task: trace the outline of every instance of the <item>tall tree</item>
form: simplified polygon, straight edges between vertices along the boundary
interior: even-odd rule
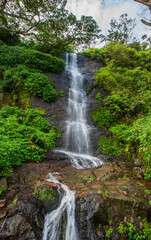
[[[92,17],[88,17],[82,16],[80,20],[77,20],[75,16],[65,9],[66,0],[6,0],[2,0],[0,12],[0,22],[1,24],[0,29],[6,30],[13,33],[17,33],[26,36],[32,35],[34,37],[39,41],[42,41],[51,44],[55,46],[64,46],[71,43],[75,44],[90,44],[90,42],[99,37],[100,30],[95,21]]]
[[[128,15],[125,13],[120,16],[119,20],[113,19],[111,20],[110,25],[111,26],[108,32],[107,36],[104,37],[104,40],[107,41],[121,42],[125,44],[127,44],[131,39],[133,35],[133,33],[132,32],[136,24],[135,21],[135,19],[128,19]]]
[[[16,32],[23,35],[29,35],[33,33],[32,31],[36,30],[40,23],[42,22],[46,19],[53,14],[53,12],[58,8],[56,7],[61,7],[61,8],[65,5],[66,1],[67,0],[14,0],[1,0],[0,9],[0,16],[1,28],[5,30],[7,30],[11,32]]]

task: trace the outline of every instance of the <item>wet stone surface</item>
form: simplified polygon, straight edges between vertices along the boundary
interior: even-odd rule
[[[23,166],[15,171],[11,178],[6,181],[9,189],[5,196],[1,197],[1,201],[5,203],[3,207],[0,208],[0,227],[1,231],[0,235],[0,239],[25,239],[42,239],[42,234],[44,222],[44,217],[47,212],[52,210],[58,206],[59,202],[59,198],[57,196],[55,200],[42,200],[35,194],[43,189],[53,189],[57,191],[57,185],[47,181],[46,177],[48,173],[58,172],[58,180],[67,185],[72,190],[76,190],[76,217],[80,240],[94,240],[105,239],[103,229],[98,230],[98,226],[102,225],[103,226],[108,225],[111,219],[116,229],[120,221],[128,221],[137,224],[139,215],[143,218],[147,217],[150,221],[150,206],[148,203],[150,196],[145,194],[144,190],[147,189],[151,190],[151,183],[138,179],[138,167],[136,172],[135,165],[131,168],[131,172],[127,167],[129,161],[125,159],[112,159],[112,162],[108,157],[108,162],[105,164],[97,168],[88,170],[77,170],[69,164],[64,164],[64,160],[59,161],[52,159],[52,161],[40,163],[33,163],[23,164]],[[116,230],[112,239],[119,240],[121,239]]]

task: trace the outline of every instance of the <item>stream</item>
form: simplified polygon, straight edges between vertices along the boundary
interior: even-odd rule
[[[65,145],[65,149],[56,149],[55,152],[62,152],[70,157],[72,166],[78,169],[87,169],[97,167],[104,163],[98,158],[91,155],[90,148],[90,140],[91,126],[88,125],[87,120],[87,116],[86,112],[87,108],[87,98],[86,93],[84,90],[84,78],[78,67],[77,60],[77,54],[66,54],[66,71],[69,76],[70,80],[69,97],[68,101],[67,116],[65,137],[64,139]],[[77,231],[75,215],[75,192],[70,190],[67,186],[59,182],[55,176],[56,174],[52,174],[50,173],[47,181],[52,182],[58,185],[58,191],[61,197],[61,201],[59,207],[46,215],[45,220],[43,235],[43,240],[79,240],[78,231]],[[68,215],[67,216],[66,229],[62,237],[60,235],[59,227],[60,229],[61,220],[64,214]]]

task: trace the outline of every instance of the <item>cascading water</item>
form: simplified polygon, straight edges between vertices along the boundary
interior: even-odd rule
[[[69,189],[66,185],[62,184],[51,174],[49,174],[49,179],[46,181],[52,182],[57,184],[59,188],[63,190],[63,196],[60,204],[58,208],[55,210],[51,212],[46,215],[45,220],[44,229],[43,240],[60,240],[59,233],[59,227],[62,216],[66,213],[65,212],[67,213],[67,221],[66,230],[64,236],[61,236],[61,240],[79,240],[75,222],[75,193]]]
[[[69,99],[68,102],[68,118],[66,124],[65,145],[65,149],[61,150],[56,150],[67,154],[71,159],[72,165],[78,169],[82,169],[96,167],[101,165],[102,161],[95,157],[90,155],[90,127],[87,123],[86,108],[87,110],[87,99],[86,94],[84,90],[84,80],[83,76],[80,71],[77,64],[77,54],[66,54],[66,63],[67,65],[66,70],[70,77]]]
[[[101,165],[102,161],[95,157],[90,155],[90,127],[87,123],[86,113],[87,105],[87,99],[86,94],[84,90],[84,79],[78,67],[77,62],[77,54],[66,54],[66,70],[70,77],[69,99],[68,102],[68,119],[66,123],[65,145],[65,149],[61,150],[56,150],[56,152],[60,152],[64,153],[70,157],[73,166],[78,169],[83,169],[96,167]],[[58,192],[61,188],[63,190],[63,194],[61,202],[57,209],[47,214],[45,218],[45,222],[43,236],[43,240],[79,240],[78,234],[76,229],[75,216],[75,199],[74,192],[70,190],[67,186],[61,183],[50,173],[48,181],[58,184]],[[67,221],[65,235],[60,237],[59,229],[61,222],[62,217],[65,213],[67,214]]]

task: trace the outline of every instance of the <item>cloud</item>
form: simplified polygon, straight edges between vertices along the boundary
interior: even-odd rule
[[[134,32],[137,37],[139,37],[146,33],[150,34],[149,27],[148,28],[143,25],[140,20],[142,15],[143,7],[143,6],[137,3],[132,0],[94,0],[96,1],[90,0],[68,0],[67,7],[70,11],[74,13],[79,19],[81,15],[83,15],[92,16],[96,21],[104,34],[105,34],[110,27],[110,22],[112,18],[118,19],[122,13],[128,13],[128,17],[131,18],[136,18],[137,20],[137,25],[135,28]]]

